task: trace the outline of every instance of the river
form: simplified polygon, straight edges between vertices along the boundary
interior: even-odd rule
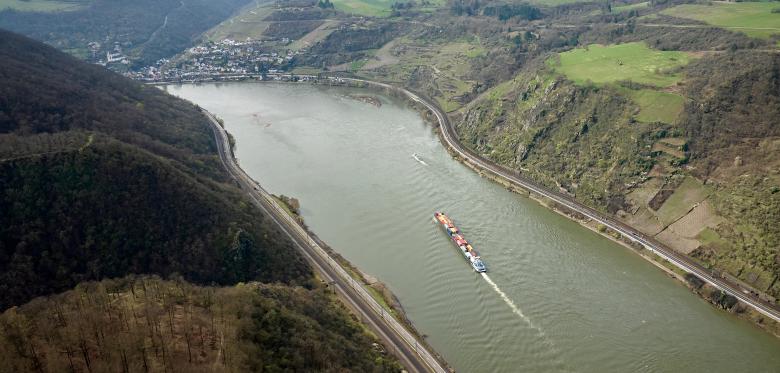
[[[402,101],[362,90],[294,84],[254,83],[167,85],[166,91],[194,102],[223,118],[226,128],[237,139],[236,155],[243,169],[272,193],[299,198],[305,221],[316,234],[360,269],[383,280],[399,298],[411,321],[457,371],[467,372],[780,372],[780,341],[748,323],[716,309],[634,253],[525,198],[483,178],[451,158],[430,126]],[[432,222],[433,211],[443,211],[451,217],[482,256],[490,271],[484,277],[474,272],[444,233]],[[380,97],[381,107],[356,99],[359,94]]]

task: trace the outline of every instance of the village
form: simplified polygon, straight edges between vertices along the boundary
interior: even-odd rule
[[[228,39],[217,42],[208,42],[191,48],[180,55],[169,59],[161,59],[153,65],[144,67],[138,70],[125,72],[125,76],[139,81],[152,82],[231,80],[238,80],[250,78],[260,79],[264,76],[284,74],[290,70],[295,57],[305,53],[304,51],[280,50],[277,43],[273,46],[258,40],[237,41]],[[288,44],[290,40],[282,40],[282,44]]]

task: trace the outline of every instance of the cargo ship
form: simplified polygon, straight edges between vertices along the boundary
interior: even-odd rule
[[[462,252],[464,256],[469,262],[475,271],[480,273],[487,272],[487,269],[475,249],[466,240],[461,234],[459,230],[446,215],[440,212],[434,212],[434,221],[441,225],[444,230],[449,236],[455,244]]]

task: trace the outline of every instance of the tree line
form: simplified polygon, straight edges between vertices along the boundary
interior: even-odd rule
[[[2,370],[49,372],[165,372],[182,371],[237,372],[241,371],[398,372],[401,367],[375,343],[324,288],[306,289],[256,283],[239,284],[231,287],[199,287],[178,278],[165,280],[152,276],[131,276],[117,279],[82,283],[74,289],[57,295],[39,298],[21,307],[9,310],[0,315],[0,358],[3,362]]]

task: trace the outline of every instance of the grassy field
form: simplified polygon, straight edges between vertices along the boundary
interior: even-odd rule
[[[678,159],[685,159],[685,153],[677,148],[669,146],[665,144],[659,142],[652,145],[652,151],[658,151],[663,152],[670,156],[674,157]]]
[[[668,198],[657,212],[659,219],[663,225],[668,225],[684,216],[698,203],[706,199],[709,193],[700,181],[692,177],[686,177],[680,185],[669,198]]]
[[[682,236],[688,238],[695,238],[706,228],[713,228],[718,226],[723,220],[713,209],[712,205],[706,200],[700,203],[688,214],[670,226],[670,229]]]
[[[717,26],[727,28],[744,33],[753,37],[766,38],[775,33],[780,34],[780,13],[773,13],[773,9],[780,9],[780,2],[774,1],[772,2],[744,2],[736,3],[714,2],[710,5],[686,4],[663,10],[663,14],[702,21]]]
[[[372,59],[367,62],[367,63],[360,68],[363,70],[369,70],[378,68],[384,66],[395,64],[399,61],[397,57],[393,55],[393,49],[399,40],[398,38],[387,43],[375,52]]]
[[[679,74],[674,74],[667,72],[674,68],[685,65],[689,62],[689,56],[683,52],[654,50],[649,48],[643,43],[630,43],[606,46],[593,44],[586,48],[580,48],[560,54],[560,64],[554,67],[556,71],[565,75],[578,84],[584,84],[589,81],[598,84],[629,80],[639,83],[660,87],[668,87],[678,82],[681,78]],[[549,64],[554,65],[554,61],[550,60]]]
[[[679,114],[682,112],[684,101],[682,96],[676,94],[647,89],[640,90],[629,90],[629,95],[640,107],[640,111],[636,118],[640,121],[648,123],[659,122],[674,124]]]
[[[318,68],[310,67],[294,67],[291,72],[294,74],[311,75],[316,75],[322,72],[322,69]]]
[[[270,23],[263,20],[275,10],[272,4],[264,4],[258,4],[252,7],[247,7],[238,15],[228,19],[215,27],[206,33],[209,40],[216,41],[220,41],[225,39],[244,40],[248,38],[255,39],[260,39]]]
[[[551,6],[555,6],[559,5],[575,3],[580,2],[593,2],[590,0],[531,0],[531,3],[538,5]]]
[[[397,2],[405,2],[407,1],[389,0],[331,0],[335,8],[346,13],[368,16],[375,17],[386,17],[392,14],[391,5]],[[423,11],[430,11],[445,4],[445,0],[432,0],[430,6],[414,8]]]
[[[67,1],[47,0],[30,0],[26,1],[18,0],[0,0],[0,10],[11,9],[22,11],[54,12],[66,11],[70,11],[78,9],[90,3],[92,1],[86,0]]]
[[[338,10],[348,13],[376,17],[388,17],[391,13],[391,5],[396,1],[392,0],[333,0],[334,7]]]
[[[701,231],[697,237],[703,246],[706,246],[717,250],[729,247],[728,246],[728,243],[720,237],[716,231],[710,228],[706,228]]]
[[[636,9],[641,9],[646,8],[649,6],[649,2],[645,1],[646,2],[642,2],[633,4],[618,6],[614,6],[611,8],[613,13],[617,13],[624,12]]]
[[[336,30],[340,22],[336,20],[327,20],[321,25],[298,40],[297,40],[290,45],[290,49],[294,50],[298,50],[303,48],[307,48],[311,46],[324,39],[334,31]]]
[[[364,59],[357,60],[350,63],[349,71],[352,72],[356,72],[360,70],[368,61],[365,57]]]

